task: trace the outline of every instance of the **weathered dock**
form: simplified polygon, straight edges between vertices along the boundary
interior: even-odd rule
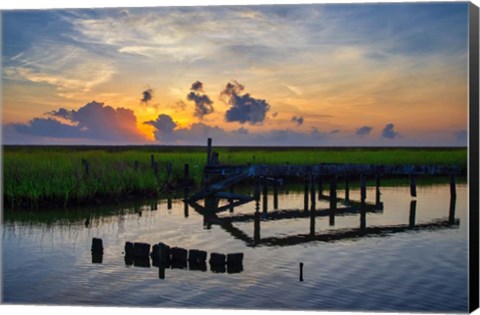
[[[254,165],[224,165],[220,163],[218,153],[212,152],[212,139],[208,138],[207,161],[204,171],[202,190],[190,196],[185,193],[185,198],[191,205],[205,198],[205,203],[216,212],[224,211],[260,198],[260,182],[262,182],[263,195],[268,194],[268,181],[273,182],[274,192],[274,203],[276,203],[277,184],[284,177],[304,178],[305,198],[304,206],[306,211],[310,201],[310,209],[315,207],[316,182],[318,181],[318,191],[319,199],[322,198],[323,182],[330,182],[330,194],[331,208],[335,207],[337,196],[337,184],[339,180],[345,180],[345,200],[350,201],[349,187],[355,178],[359,178],[361,187],[361,200],[366,200],[366,181],[368,177],[376,180],[376,201],[380,204],[380,178],[391,176],[409,176],[411,196],[416,198],[416,175],[448,176],[450,184],[452,197],[456,194],[455,183],[455,175],[460,174],[461,167],[453,165],[389,165],[355,164],[321,163],[309,165],[293,165],[289,164],[273,165],[258,164]],[[232,193],[233,186],[252,178],[255,178],[255,191],[254,196],[249,196]],[[227,199],[230,205],[220,208],[215,207],[219,199]],[[267,208],[267,202],[264,197],[263,209]]]

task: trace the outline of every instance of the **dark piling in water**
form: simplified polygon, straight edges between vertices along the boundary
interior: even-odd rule
[[[450,190],[451,198],[456,198],[456,190],[455,175],[451,174],[450,177]]]
[[[449,215],[449,224],[454,224],[455,222],[455,218],[456,200],[456,196],[452,196],[450,200]]]
[[[312,174],[310,176],[310,195],[311,211],[314,211],[316,207],[315,184],[315,176],[316,175]]]
[[[376,205],[379,206],[381,201],[380,198],[381,198],[380,185],[380,176],[377,172],[376,177]]]
[[[410,183],[410,193],[412,197],[417,197],[416,184],[415,175],[411,174],[409,175]]]
[[[92,257],[92,263],[97,263],[101,264],[103,261],[103,251],[104,251],[102,239],[97,238],[93,238],[92,241],[91,251]]]
[[[321,175],[319,175],[318,178],[318,200],[321,200],[323,196],[323,180]]]
[[[300,263],[299,266],[300,270],[299,281],[302,282],[303,282],[303,263]]]
[[[345,175],[345,204],[348,205],[350,201],[349,198],[349,175],[347,172]]]
[[[409,227],[411,228],[415,227],[416,217],[416,209],[417,201],[415,200],[411,200],[410,205],[409,222]]]
[[[267,213],[268,209],[268,180],[266,176],[264,177],[263,178],[263,197],[262,195],[263,211],[265,213]]]
[[[254,215],[254,240],[255,244],[258,244],[260,241],[260,214],[257,210]]]
[[[309,198],[308,194],[309,186],[309,180],[310,180],[308,172],[307,171],[304,177],[304,211],[307,212],[308,210],[308,204]]]
[[[361,190],[361,202],[365,202],[366,198],[366,176],[362,174],[360,178]]]
[[[276,177],[274,178],[273,189],[273,205],[275,210],[279,209],[278,208],[278,178]]]

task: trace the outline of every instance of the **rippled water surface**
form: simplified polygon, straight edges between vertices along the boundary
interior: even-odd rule
[[[328,210],[329,204],[326,200],[316,201],[316,218],[304,211],[304,197],[302,193],[281,191],[275,221],[272,214],[274,202],[272,194],[268,196],[268,214],[263,213],[263,201],[255,220],[255,201],[222,213],[214,220],[207,220],[190,206],[187,210],[181,200],[173,200],[171,210],[163,199],[153,209],[150,204],[132,209],[118,206],[115,212],[101,215],[88,208],[77,219],[48,222],[44,220],[5,220],[3,228],[3,302],[10,304],[111,305],[122,306],[203,307],[270,309],[358,310],[381,311],[467,311],[468,301],[467,256],[468,252],[467,219],[467,185],[457,185],[457,196],[453,221],[449,185],[417,186],[417,198],[410,197],[409,187],[381,188],[383,209],[375,209],[375,188],[368,190],[365,216],[357,209],[348,209],[340,202],[335,217]],[[211,272],[208,262],[206,271],[183,269],[165,269],[165,279],[160,279],[158,267],[127,266],[123,256],[125,241],[154,243],[163,242],[169,245],[220,253],[243,252],[243,271],[235,273]],[[93,263],[90,249],[93,237],[102,238],[105,250],[101,263]],[[299,262],[303,263],[303,282],[299,281]],[[359,190],[350,190],[351,199],[358,199]]]

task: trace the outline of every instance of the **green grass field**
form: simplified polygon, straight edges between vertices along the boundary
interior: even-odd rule
[[[157,196],[163,192],[167,184],[174,185],[183,180],[183,169],[185,164],[189,164],[191,177],[194,183],[198,187],[206,160],[206,147],[36,147],[4,146],[3,151],[3,184],[4,204],[6,208],[25,207],[58,207],[102,201],[110,202],[135,197]],[[214,148],[220,155],[220,162],[227,164],[282,164],[287,162],[291,164],[340,163],[387,164],[428,164],[459,165],[465,172],[467,165],[467,151],[464,147],[459,149],[419,148]],[[158,165],[158,172],[154,170],[151,163],[152,153]],[[172,166],[172,175],[168,176],[166,167],[169,162]],[[87,160],[89,165],[88,176],[82,160]]]

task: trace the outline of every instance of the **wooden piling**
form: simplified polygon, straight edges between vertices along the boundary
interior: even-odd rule
[[[361,203],[360,214],[360,229],[363,233],[366,229],[366,204],[364,199]]]
[[[345,175],[345,204],[348,205],[349,205],[350,200],[349,199],[349,175],[347,172]]]
[[[336,210],[337,198],[337,177],[334,173],[334,175],[332,175],[330,183],[330,209]]]
[[[172,199],[171,192],[169,192],[167,198],[167,210],[171,210],[172,208]]]
[[[208,138],[207,147],[207,165],[210,165],[211,159],[211,154],[212,150],[211,152],[212,146],[212,139],[210,138]]]
[[[318,200],[321,200],[323,196],[323,182],[322,177],[320,174],[318,177]]]
[[[309,180],[309,176],[307,172],[304,177],[304,210],[305,212],[308,211],[308,198],[309,198],[308,194]]]
[[[310,176],[310,200],[311,204],[310,209],[311,207],[311,211],[314,211],[316,207],[316,203],[315,188],[315,176],[316,175],[312,174]]]
[[[451,198],[456,198],[456,188],[455,177],[452,173],[450,176],[450,188]]]
[[[256,210],[254,217],[254,240],[255,244],[258,244],[260,241],[260,213],[257,211]]]
[[[233,194],[234,192],[234,185],[230,186],[230,193]],[[230,206],[229,211],[231,213],[235,212],[234,211],[234,207],[235,206]],[[232,203],[235,201],[232,199],[228,199],[229,204],[232,205]]]
[[[366,198],[366,176],[362,174],[360,178],[361,190],[361,202],[365,202]]]
[[[449,222],[450,224],[454,224],[455,220],[455,216],[456,202],[456,196],[452,196],[450,200],[449,215]]]
[[[262,198],[263,208],[263,212],[265,212],[265,214],[268,210],[268,182],[267,177],[263,177],[263,194]]]
[[[276,178],[274,179],[273,192],[273,199],[274,209],[277,210],[278,208],[278,178]]]
[[[409,177],[410,179],[410,193],[412,197],[417,197],[416,184],[415,176],[412,174],[411,173]]]
[[[314,208],[313,207],[310,211],[310,236],[315,236],[315,227],[316,209]]]
[[[300,270],[299,281],[303,282],[303,263],[301,263],[299,264]]]
[[[415,200],[411,200],[410,205],[409,222],[409,227],[412,228],[415,226],[416,216],[416,209],[417,201]]]
[[[376,205],[379,206],[381,201],[380,196],[381,196],[380,187],[380,176],[377,172],[376,177]]]
[[[254,191],[255,196],[255,200],[258,201],[259,201],[260,197],[260,178],[261,177],[257,176],[255,178],[255,193]]]

